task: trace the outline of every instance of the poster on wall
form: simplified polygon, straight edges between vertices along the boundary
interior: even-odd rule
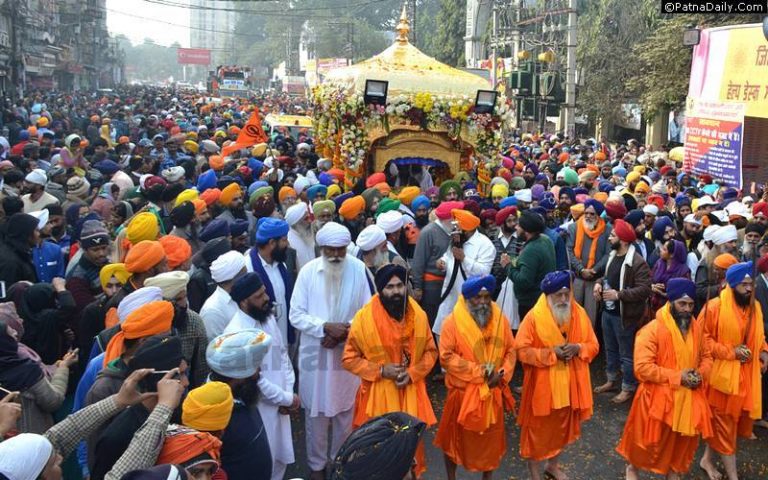
[[[684,152],[684,170],[696,175],[707,174],[729,186],[742,188],[742,153],[744,117],[746,108],[744,103],[702,100],[689,97],[686,106]]]

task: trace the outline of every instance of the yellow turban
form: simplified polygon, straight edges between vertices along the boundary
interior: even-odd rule
[[[641,175],[645,174],[646,170],[646,167],[642,165],[638,165],[634,166],[632,171],[635,172],[639,173]]]
[[[330,212],[331,214],[335,213],[335,203],[331,200],[323,200],[314,203],[312,207],[314,215],[317,216]]]
[[[593,198],[601,203],[605,204],[608,199],[608,194],[605,192],[598,192],[593,195]]]
[[[341,194],[341,188],[336,184],[331,184],[333,185],[328,186],[326,194],[326,199],[332,199],[333,197]]]
[[[174,206],[175,207],[186,201],[190,201],[191,202],[199,198],[199,192],[194,189],[186,189],[179,194],[176,199]]]
[[[400,200],[402,204],[407,205],[405,206],[410,206],[413,201],[421,192],[419,187],[414,186],[410,186],[402,189],[398,196],[398,200]]]
[[[160,231],[157,217],[152,212],[142,212],[135,216],[130,222],[126,228],[126,237],[133,245],[145,240],[157,240]]]
[[[99,275],[102,288],[106,288],[109,281],[113,276],[122,284],[125,284],[132,274],[127,271],[124,263],[114,263],[112,264],[108,264],[101,268]]]
[[[182,423],[186,426],[204,432],[214,432],[226,429],[230,420],[234,404],[232,393],[228,384],[214,381],[205,384],[189,392],[182,405]]]
[[[627,175],[626,180],[628,184],[630,184],[639,180],[640,180],[641,176],[640,172],[632,171]]]
[[[195,141],[191,140],[187,140],[183,143],[183,147],[188,151],[194,154],[197,154],[199,150],[199,146]]]
[[[252,148],[251,155],[254,157],[261,157],[265,155],[268,147],[269,146],[265,143],[261,143],[256,145]]]
[[[585,208],[584,204],[575,204],[570,207],[570,211],[573,218],[576,220],[582,216],[584,212]]]
[[[509,196],[509,190],[508,186],[501,184],[495,184],[491,190],[491,194],[492,198],[500,197],[505,198]]]
[[[643,181],[640,181],[635,187],[634,193],[644,193],[646,194],[650,193],[651,189],[649,185]]]
[[[219,203],[225,206],[229,206],[234,198],[242,193],[240,185],[236,183],[232,183],[223,189],[219,198]]]

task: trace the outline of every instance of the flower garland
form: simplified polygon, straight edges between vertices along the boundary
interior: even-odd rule
[[[465,95],[447,96],[421,92],[410,95],[401,94],[389,97],[386,106],[365,105],[363,97],[360,93],[347,93],[341,85],[325,84],[314,88],[312,94],[314,113],[315,141],[326,151],[338,151],[341,158],[334,159],[353,172],[361,172],[363,163],[371,147],[367,133],[372,128],[381,127],[389,133],[389,125],[414,125],[426,130],[446,130],[452,139],[458,139],[463,128],[476,138],[476,153],[489,159],[495,158],[501,152],[502,140],[502,131],[510,127],[513,117],[511,103],[500,93],[494,113],[488,114],[478,114],[474,112],[474,100]]]

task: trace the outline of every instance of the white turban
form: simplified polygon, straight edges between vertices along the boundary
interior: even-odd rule
[[[386,234],[382,228],[377,225],[370,225],[361,231],[356,242],[359,249],[365,252],[371,251],[386,241]]]
[[[310,180],[303,176],[298,176],[294,182],[293,187],[297,194],[298,195],[310,186]]]
[[[245,267],[245,259],[242,254],[236,251],[230,251],[220,256],[212,262],[210,269],[213,280],[217,283],[227,282],[235,278]]]
[[[750,212],[750,208],[742,203],[738,202],[733,202],[724,208],[728,216],[740,216],[749,220],[753,217]]]
[[[34,480],[39,477],[54,451],[52,444],[48,439],[41,435],[29,433],[22,433],[18,435],[0,443],[0,473],[11,480]]]
[[[517,200],[520,201],[528,203],[532,202],[532,193],[531,189],[523,189],[515,192],[514,195]]]
[[[666,191],[666,184],[663,179],[653,184],[653,185],[651,189],[653,193],[660,194],[664,194]]]
[[[658,206],[651,204],[647,205],[643,208],[643,213],[648,215],[657,216],[659,212]]]
[[[702,225],[702,221],[695,216],[696,215],[692,213],[687,215],[684,219],[684,223],[689,223],[697,225]]]
[[[305,143],[299,143],[296,148],[297,152],[299,150],[311,150],[311,148],[309,144]]]
[[[120,323],[123,323],[128,316],[134,311],[145,304],[150,302],[163,300],[161,288],[155,287],[151,287],[147,286],[139,289],[131,293],[121,300],[117,308],[118,319]]]
[[[736,227],[733,225],[729,225],[719,228],[712,236],[712,240],[715,245],[722,245],[728,242],[737,240],[738,236]]]
[[[402,229],[403,225],[403,216],[400,212],[396,211],[389,211],[379,215],[376,220],[376,224],[387,234],[393,233],[398,231]]]
[[[185,175],[185,171],[183,167],[179,166],[175,166],[161,171],[161,176],[169,182],[176,182],[182,179]]]
[[[290,225],[288,226],[293,226],[304,218],[305,218],[309,211],[309,208],[307,204],[303,202],[298,202],[287,209],[285,213],[285,221]]]
[[[328,222],[316,233],[316,242],[319,247],[327,247],[338,248],[348,246],[351,242],[351,235],[349,230],[345,227],[335,222]]]
[[[201,145],[204,152],[209,153],[218,153],[219,151],[219,147],[214,141],[205,139],[201,143]]]
[[[717,225],[710,225],[704,229],[703,235],[703,239],[705,242],[712,241],[714,236],[717,231],[718,230],[723,227]]]
[[[38,225],[36,229],[41,230],[47,225],[49,218],[49,211],[46,209],[38,211],[30,212],[29,215],[34,216],[38,221]]]
[[[206,350],[206,358],[208,366],[216,373],[232,379],[246,379],[251,377],[256,373],[269,349],[271,342],[271,336],[259,329],[253,328],[231,333],[226,333],[215,338],[210,342]]]
[[[190,278],[188,272],[178,271],[172,271],[170,272],[162,273],[148,279],[144,283],[144,287],[159,287],[162,291],[162,295],[165,300],[174,300],[181,292],[186,290]]]
[[[34,169],[24,177],[27,182],[43,186],[47,185],[47,176],[44,170],[40,169]]]

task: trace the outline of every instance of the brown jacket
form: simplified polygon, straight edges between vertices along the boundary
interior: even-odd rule
[[[651,274],[650,268],[640,254],[636,252],[634,245],[630,245],[621,268],[619,294],[620,313],[624,327],[634,325],[638,328],[646,323],[650,317]],[[605,269],[606,273],[611,263],[615,259],[616,250],[611,250]]]

